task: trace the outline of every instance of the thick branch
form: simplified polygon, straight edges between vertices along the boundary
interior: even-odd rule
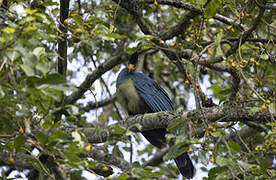
[[[124,123],[127,127],[132,127],[131,130],[140,131],[136,128],[135,124],[139,124],[143,127],[140,130],[144,131],[145,130],[149,130],[159,128],[166,128],[169,123],[170,122],[177,118],[181,118],[184,120],[196,121],[199,120],[204,119],[208,122],[218,122],[216,121],[225,122],[244,122],[242,123],[252,122],[256,123],[255,126],[259,123],[264,124],[271,121],[271,117],[268,111],[261,111],[252,113],[251,108],[239,107],[233,107],[226,105],[222,106],[217,106],[209,108],[203,108],[200,110],[195,110],[183,112],[182,114],[178,114],[173,112],[166,112],[150,113],[142,115],[138,115],[133,117],[128,118]],[[264,130],[262,126],[257,126],[260,128],[257,130]],[[276,113],[272,115],[275,119]],[[252,127],[255,128],[257,127]]]
[[[77,91],[72,93],[71,95],[66,97],[64,101],[64,105],[67,104],[71,104],[75,103],[78,99],[80,99],[83,94],[92,86],[92,84],[106,72],[108,71],[117,65],[125,61],[130,58],[128,54],[124,53],[126,54],[119,54],[119,55],[114,57],[102,64],[97,67],[97,70],[96,70],[92,73],[86,76],[85,80],[82,82]]]
[[[168,112],[166,111],[154,113],[149,113],[142,115],[138,115],[130,117],[119,123],[124,126],[135,132],[140,132],[142,131],[160,128],[167,128],[168,124],[174,120],[181,118],[184,122],[189,120],[192,121],[197,121],[203,119],[208,123],[215,122],[242,122],[246,124],[252,128],[258,131],[267,131],[267,128],[265,124],[271,121],[271,115],[266,111],[261,111],[253,113],[251,108],[239,107],[233,107],[226,105],[221,106],[215,106],[207,108],[203,108],[199,110],[195,110],[179,112]],[[99,131],[95,128],[77,128],[86,135],[89,143],[100,143],[104,142],[113,138],[117,138],[122,136],[122,134],[116,134],[115,132],[111,132],[107,130],[103,130]],[[193,136],[200,137],[205,133],[200,129],[194,132]],[[69,133],[75,130],[75,128],[64,128],[64,132],[65,131]],[[274,113],[272,117],[276,118],[276,113]]]
[[[67,66],[67,34],[68,28],[66,24],[64,22],[68,17],[69,12],[69,8],[70,0],[61,0],[60,3],[60,23],[59,27],[60,31],[60,37],[58,40],[58,71],[61,75],[66,76]]]

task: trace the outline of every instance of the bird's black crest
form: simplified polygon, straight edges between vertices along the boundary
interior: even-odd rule
[[[138,52],[136,52],[132,54],[129,62],[131,64],[137,64],[138,60]]]

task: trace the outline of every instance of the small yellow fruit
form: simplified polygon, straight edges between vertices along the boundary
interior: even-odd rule
[[[103,171],[108,171],[109,168],[106,166],[104,166],[103,169]]]
[[[84,31],[83,30],[79,28],[75,30],[77,31],[76,32],[80,33]]]
[[[24,128],[23,130],[22,126],[20,126],[19,133],[22,134],[24,133]]]
[[[254,63],[257,65],[255,66],[259,66],[260,65],[259,62]]]
[[[269,104],[271,103],[270,100],[266,100],[266,103]]]
[[[175,42],[173,42],[169,44],[171,47],[175,46]]]
[[[189,80],[185,80],[185,84],[189,85],[187,84],[189,84]]]
[[[190,154],[194,153],[193,152],[193,149],[191,148],[189,148],[187,152]]]
[[[243,11],[241,14],[242,17],[245,15]]]
[[[231,64],[232,67],[235,67],[236,65],[233,61]]]
[[[157,6],[158,6],[158,4],[157,0],[154,0],[154,5]]]
[[[252,168],[257,168],[257,164],[252,164]]]
[[[210,157],[210,162],[213,163],[215,162],[215,160],[213,156]]]
[[[32,146],[36,146],[37,143],[34,141],[32,141],[31,144]]]
[[[13,158],[9,158],[9,162],[13,164],[15,161],[15,159]]]
[[[230,25],[225,28],[229,30],[233,27],[231,25]]]
[[[247,62],[247,60],[243,59],[241,61],[242,64],[246,64]]]
[[[196,86],[198,88],[200,88],[200,84],[197,83]]]
[[[195,21],[192,19],[188,20],[192,23]]]
[[[210,135],[209,131],[206,131],[205,134],[206,137],[209,137]]]
[[[164,66],[168,66],[170,64],[168,62],[164,62]]]
[[[249,62],[250,60],[250,63],[254,63],[255,61],[255,59],[254,58],[250,58]]]
[[[232,63],[234,62],[233,59],[230,59],[229,62]]]
[[[92,148],[92,146],[93,145],[89,144],[87,145],[86,145],[84,149],[86,150],[84,151],[90,152]]]
[[[68,24],[69,20],[68,18],[63,21],[65,22],[63,23]]]
[[[266,110],[267,108],[265,104],[262,105],[262,110]]]

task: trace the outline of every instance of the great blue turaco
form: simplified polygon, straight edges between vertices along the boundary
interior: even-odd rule
[[[136,51],[131,57],[129,61],[128,67],[123,69],[119,74],[117,78],[116,85],[116,95],[118,101],[127,113],[131,116],[139,114],[151,113],[155,112],[164,111],[173,111],[173,104],[168,95],[163,88],[158,85],[155,81],[146,75],[140,72],[137,72],[136,68],[138,63],[138,55],[139,55]],[[167,132],[165,128],[156,129],[144,131],[141,132],[144,137],[153,145],[159,148],[161,148],[168,145],[167,144],[165,136]],[[185,152],[174,159],[177,166],[181,174],[188,179],[193,178],[194,174],[194,168],[191,160],[187,152]]]

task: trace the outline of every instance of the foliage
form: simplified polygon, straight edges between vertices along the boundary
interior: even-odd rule
[[[215,101],[218,106],[228,105],[246,110],[250,113],[269,113],[271,118],[263,122],[249,120],[241,114],[239,122],[228,119],[232,112],[226,110],[225,117],[213,123],[205,119],[193,119],[177,117],[168,126],[168,130],[179,134],[168,134],[167,139],[176,142],[171,147],[167,154],[158,157],[165,160],[170,160],[185,151],[189,152],[193,160],[201,166],[201,171],[207,171],[205,179],[269,179],[276,175],[275,166],[273,160],[276,149],[275,95],[275,67],[276,19],[273,4],[265,1],[238,1],[220,0],[202,1],[135,0],[131,3],[125,0],[81,1],[71,1],[68,17],[61,23],[60,17],[65,15],[58,1],[42,0],[29,2],[18,0],[3,0],[0,5],[0,129],[0,164],[3,168],[1,176],[5,178],[13,171],[24,172],[29,179],[46,179],[47,177],[59,179],[82,179],[81,172],[87,171],[95,175],[123,180],[132,177],[148,179],[161,176],[174,179],[179,175],[175,165],[169,162],[150,166],[144,166],[157,153],[152,145],[146,145],[139,149],[129,144],[141,144],[144,140],[135,132],[143,127],[138,123],[126,128],[121,120],[125,118],[114,98],[114,84],[116,73],[123,67],[122,62],[127,60],[128,54],[143,50],[143,71],[153,78],[168,91],[179,114],[195,108],[200,115],[202,106],[212,108]],[[63,61],[68,61],[68,68],[65,75],[61,73],[59,64]],[[137,154],[136,162],[129,162],[125,154]],[[189,99],[195,99],[195,107],[188,105]],[[68,41],[66,46],[60,47],[60,40]],[[68,49],[67,58],[59,53]],[[120,168],[119,174],[114,173],[114,167]],[[197,178],[201,177],[197,168]],[[33,154],[34,148],[38,153]]]

